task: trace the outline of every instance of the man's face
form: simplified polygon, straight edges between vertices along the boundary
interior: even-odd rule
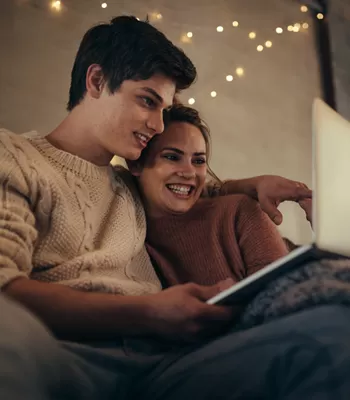
[[[93,107],[94,129],[95,141],[99,146],[103,152],[109,152],[112,156],[116,155],[125,159],[134,160],[138,159],[142,150],[146,147],[148,142],[154,135],[162,133],[164,128],[163,121],[163,110],[172,105],[176,89],[175,84],[172,80],[162,75],[155,75],[148,80],[134,81],[130,80],[124,81],[119,89],[113,94],[109,93],[107,86],[105,86],[101,95],[94,103]]]

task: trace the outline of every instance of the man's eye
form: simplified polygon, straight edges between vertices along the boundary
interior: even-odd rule
[[[149,107],[153,107],[155,104],[155,103],[151,98],[147,97],[142,97],[143,102]]]

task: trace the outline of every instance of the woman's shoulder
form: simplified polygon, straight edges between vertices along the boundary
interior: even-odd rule
[[[247,215],[256,212],[256,208],[259,207],[258,203],[253,199],[245,195],[239,194],[233,195],[224,195],[212,198],[200,198],[190,212],[189,217],[194,218],[197,216],[201,218],[205,217],[210,218],[210,216],[216,219],[224,219],[231,220],[241,215]]]
[[[231,194],[227,195],[222,195],[212,198],[202,198],[197,201],[198,207],[202,207],[209,206],[215,208],[222,208],[234,210],[243,209],[254,209],[259,206],[258,202],[254,199],[244,194]]]

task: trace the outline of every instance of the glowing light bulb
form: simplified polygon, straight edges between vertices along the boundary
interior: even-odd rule
[[[51,8],[55,9],[56,11],[60,11],[61,9],[61,1],[59,0],[54,0],[56,1],[52,1],[51,6]]]
[[[278,34],[282,34],[283,33],[283,29],[281,27],[277,27],[276,29],[276,33]]]
[[[244,69],[242,67],[238,67],[237,69],[236,67],[236,72],[237,76],[242,77],[244,74]]]
[[[188,104],[193,105],[195,103],[195,99],[194,98],[190,98],[188,101]]]
[[[250,32],[248,36],[249,36],[250,39],[255,39],[256,37],[256,33],[254,32]]]
[[[158,13],[157,12],[156,17],[158,20],[162,19],[162,14]]]
[[[291,25],[290,24],[287,28],[288,31],[292,32],[293,30],[293,26]]]
[[[223,32],[224,28],[221,26],[219,26],[216,28],[217,32]]]
[[[320,20],[324,19],[324,15],[322,13],[318,13],[317,16],[318,19]]]
[[[300,9],[302,11],[300,12],[306,13],[308,11],[308,7],[306,5],[302,5]]]
[[[262,45],[258,45],[257,47],[257,51],[260,52],[262,52],[264,48]]]
[[[270,48],[272,47],[272,42],[270,41],[266,41],[265,43],[265,47]]]
[[[211,93],[211,97],[215,98],[217,96],[217,92],[216,91],[212,91]]]
[[[107,3],[103,3],[102,2],[101,7],[105,9],[106,7],[107,9]]]
[[[296,23],[293,28],[293,32],[299,32],[300,28]]]
[[[302,26],[303,29],[308,29],[309,25],[308,23],[303,23]]]
[[[188,32],[187,35],[188,38],[192,38],[193,37],[193,33],[192,32]]]
[[[237,21],[233,21],[232,24],[233,27],[238,27],[239,26],[239,22]]]
[[[233,81],[233,76],[231,75],[227,75],[226,78],[227,81],[229,82]]]

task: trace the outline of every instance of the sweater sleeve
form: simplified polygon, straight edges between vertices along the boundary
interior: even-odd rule
[[[221,188],[223,183],[213,180],[211,180],[207,182],[206,183],[201,194],[201,197],[206,198],[211,198],[219,196],[221,193]]]
[[[32,258],[34,243],[37,236],[37,231],[35,227],[35,218],[30,206],[30,190],[29,185],[35,189],[35,183],[31,181],[30,167],[26,161],[28,159],[20,152],[18,152],[9,135],[6,131],[0,131],[0,288],[1,288],[15,278],[22,276],[27,277],[31,271],[32,267]]]
[[[246,269],[247,277],[276,260],[288,254],[286,246],[279,232],[276,227],[267,215],[262,211],[258,202],[246,196],[243,195],[237,209],[236,222],[236,230],[238,237],[238,242]]]

